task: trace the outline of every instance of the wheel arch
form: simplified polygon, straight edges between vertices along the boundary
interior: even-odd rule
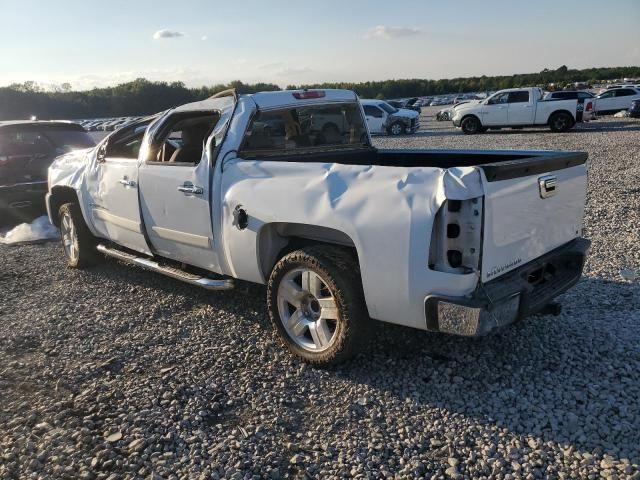
[[[472,113],[467,113],[469,114],[464,115],[460,121],[461,124],[465,119],[472,117],[476,119],[480,124],[482,127],[482,122],[480,118],[476,114]]]
[[[576,121],[575,115],[574,115],[569,111],[565,109],[559,109],[561,110],[556,110],[549,114],[548,119],[547,117],[546,125],[550,125],[551,119],[556,115],[561,113],[566,114],[572,119],[573,125],[574,123],[575,125]]]
[[[274,222],[263,225],[256,238],[257,244],[256,249],[261,276],[267,281],[276,263],[283,257],[289,253],[300,248],[311,245],[331,245],[351,250],[359,265],[359,258],[355,242],[349,235],[339,230],[328,227],[307,224],[284,222]]]
[[[50,194],[48,198],[48,207],[50,214],[50,219],[55,226],[60,227],[59,223],[58,212],[61,206],[67,203],[77,203],[82,210],[77,192],[72,187],[64,186],[53,186],[50,191]]]

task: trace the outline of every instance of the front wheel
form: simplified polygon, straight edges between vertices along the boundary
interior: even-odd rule
[[[307,362],[322,366],[329,366],[341,363],[357,354],[366,337],[366,309],[357,262],[350,251],[338,247],[312,246],[289,253],[276,264],[269,278],[267,296],[269,316],[283,343],[291,352]]]
[[[466,118],[462,120],[461,126],[463,133],[468,135],[475,134],[481,132],[482,126],[478,118],[471,116]]]
[[[74,203],[68,203],[61,206],[59,210],[59,221],[63,247],[68,266],[72,268],[83,268],[97,263],[98,259],[98,255],[96,249],[96,240],[89,230],[85,222],[78,204]]]
[[[388,132],[391,135],[399,135],[405,133],[405,128],[401,123],[397,122],[395,122],[389,127]]]
[[[569,130],[573,125],[573,118],[569,114],[562,112],[557,113],[553,114],[549,121],[550,129],[554,132],[563,132]]]

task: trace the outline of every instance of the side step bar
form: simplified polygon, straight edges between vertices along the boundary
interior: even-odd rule
[[[127,263],[141,267],[145,269],[153,271],[184,282],[210,290],[229,290],[234,288],[234,281],[231,279],[212,279],[192,274],[176,268],[160,265],[156,262],[115,248],[109,247],[103,244],[98,244],[97,250],[106,255]]]

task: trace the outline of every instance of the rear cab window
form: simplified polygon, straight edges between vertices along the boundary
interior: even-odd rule
[[[345,103],[343,104],[317,105],[258,112],[251,121],[241,145],[240,156],[246,158],[276,156],[306,152],[319,152],[329,150],[350,149],[369,146],[366,126],[358,103]]]
[[[519,91],[509,92],[508,97],[508,103],[528,103],[529,101],[529,92],[525,90],[521,91]]]

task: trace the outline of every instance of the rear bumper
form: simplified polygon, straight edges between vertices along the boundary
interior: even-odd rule
[[[590,241],[582,238],[578,238],[492,281],[479,285],[472,295],[464,297],[453,297],[430,295],[425,300],[425,317],[428,330],[467,336],[481,336],[501,326],[510,324],[519,319],[537,312],[553,299],[576,284],[581,276]]]

